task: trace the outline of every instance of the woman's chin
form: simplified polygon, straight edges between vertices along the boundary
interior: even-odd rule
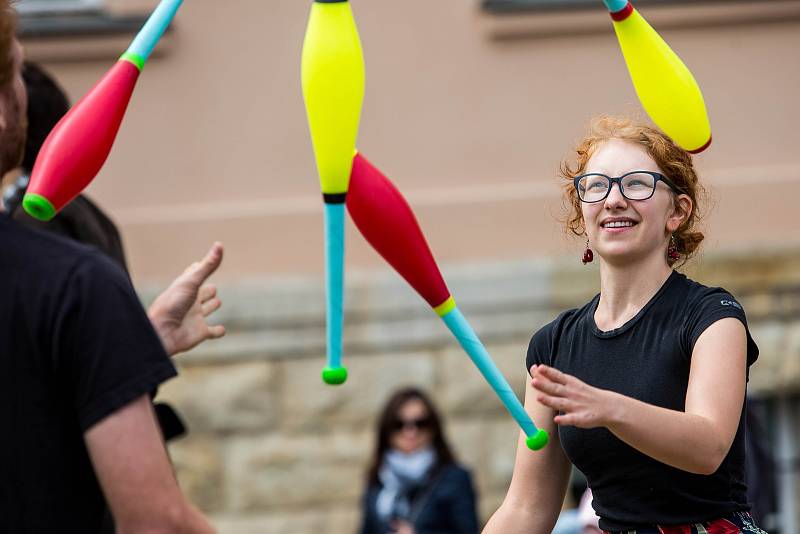
[[[598,256],[605,264],[617,267],[630,267],[636,265],[651,264],[658,261],[657,256],[666,260],[665,252],[657,250],[644,249],[628,246],[615,246],[620,244],[613,244],[595,251]]]
[[[422,445],[418,443],[399,443],[395,444],[394,448],[398,451],[405,454],[410,454],[422,448]]]
[[[628,264],[641,256],[632,247],[626,246],[619,246],[616,244],[608,247],[604,247],[601,251],[597,251],[599,256],[606,263],[612,265],[621,265]]]

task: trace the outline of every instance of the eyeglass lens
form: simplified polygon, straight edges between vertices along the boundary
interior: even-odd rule
[[[644,200],[652,196],[656,181],[654,176],[646,173],[632,173],[624,176],[621,181],[621,191],[624,197],[630,200]],[[581,178],[578,183],[578,190],[581,200],[588,202],[595,202],[604,199],[610,190],[611,183],[608,177],[598,174],[590,174]]]

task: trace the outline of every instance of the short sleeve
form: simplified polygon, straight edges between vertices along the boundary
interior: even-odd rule
[[[177,374],[129,281],[121,269],[99,254],[87,254],[75,267],[60,298],[56,316],[53,342],[55,357],[54,366],[57,378],[69,402],[74,405],[83,432],[104,418],[137,398],[150,392],[161,383]]]
[[[539,329],[532,337],[529,343],[526,360],[526,370],[529,374],[531,366],[536,365],[543,365],[553,366],[553,355],[557,343],[556,339],[563,323],[568,316],[575,312],[575,310],[569,310],[559,315],[556,319]]]
[[[533,335],[529,343],[526,360],[526,370],[530,375],[530,370],[533,365],[540,365],[542,364],[551,365],[550,351],[551,345],[551,334],[553,323],[550,323],[539,330]]]
[[[720,288],[709,288],[699,296],[689,310],[683,331],[683,341],[687,354],[691,357],[695,344],[704,331],[713,324],[722,319],[731,317],[740,320],[745,327],[747,335],[747,361],[748,367],[756,361],[759,351],[749,331],[745,312],[742,306],[731,294]]]

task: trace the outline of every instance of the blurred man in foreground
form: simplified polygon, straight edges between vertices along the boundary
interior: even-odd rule
[[[196,290],[221,261],[222,247],[216,245],[203,261],[193,265],[183,276],[183,300],[162,301],[153,324],[160,325],[158,334],[141,306],[124,272],[96,251],[27,229],[0,217],[0,393],[0,413],[5,427],[0,445],[0,532],[28,533],[57,532],[93,533],[99,531],[107,505],[111,509],[119,534],[159,532],[213,533],[208,521],[184,498],[176,482],[154,414],[149,394],[159,384],[177,374],[164,346],[186,337],[184,318],[203,306]],[[7,0],[0,0],[0,174],[19,165],[25,140],[25,94],[20,72],[22,61],[21,48],[15,38],[15,15]]]

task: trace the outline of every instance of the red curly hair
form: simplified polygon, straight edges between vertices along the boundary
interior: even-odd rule
[[[560,176],[566,181],[563,185],[563,197],[567,214],[564,218],[566,230],[579,236],[585,235],[585,227],[581,210],[581,202],[574,188],[573,178],[584,173],[589,160],[599,146],[608,140],[617,139],[637,144],[644,148],[667,177],[691,199],[693,208],[689,216],[673,234],[677,249],[681,257],[679,261],[684,264],[697,250],[705,235],[695,229],[700,216],[698,198],[705,195],[705,191],[698,181],[691,154],[677,145],[671,138],[653,126],[636,122],[626,117],[601,116],[592,120],[588,134],[575,146],[576,162],[562,161],[560,168]],[[672,266],[676,262],[667,258],[668,263]]]

